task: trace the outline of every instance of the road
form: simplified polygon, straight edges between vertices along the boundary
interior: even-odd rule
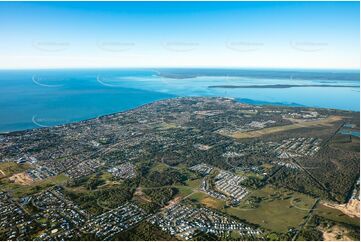
[[[311,208],[310,209],[307,215],[307,216],[304,221],[300,226],[295,235],[293,236],[292,241],[295,241],[298,237],[300,233],[304,228],[310,220],[312,217],[314,211],[316,207],[320,201],[320,200],[318,197],[315,202]]]

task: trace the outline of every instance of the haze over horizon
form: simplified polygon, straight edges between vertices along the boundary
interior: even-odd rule
[[[164,67],[235,68],[286,68],[325,69],[359,69],[360,63],[359,56],[360,50],[359,46],[360,24],[359,2],[176,2],[35,2],[0,2],[0,9],[0,69],[85,68],[138,68],[149,67],[160,68]]]

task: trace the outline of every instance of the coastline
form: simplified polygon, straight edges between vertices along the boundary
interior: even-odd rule
[[[162,99],[157,100],[140,105],[136,107],[125,110],[97,116],[76,121],[67,122],[60,124],[56,125],[52,125],[41,127],[35,124],[37,127],[26,129],[11,130],[5,131],[0,131],[0,135],[10,135],[19,132],[28,132],[36,129],[46,129],[65,126],[66,125],[70,125],[80,123],[85,123],[92,120],[106,117],[110,117],[114,115],[130,112],[146,106],[155,104],[158,102],[175,99],[190,98],[201,98],[218,99],[216,98],[228,99],[241,104],[246,104],[256,106],[286,107],[301,108],[305,108],[329,110],[342,111],[347,112],[360,113],[360,111],[347,110],[343,109],[327,108],[311,106],[306,106],[301,104],[295,103],[270,102],[260,100],[256,100],[244,98],[238,98],[219,96],[182,96]]]

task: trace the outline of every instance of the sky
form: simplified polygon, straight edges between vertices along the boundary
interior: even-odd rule
[[[360,65],[360,9],[359,2],[86,2],[0,2],[0,69],[49,68],[91,68],[136,67],[212,67],[279,68],[358,69]]]

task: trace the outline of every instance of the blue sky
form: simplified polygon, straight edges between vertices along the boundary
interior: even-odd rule
[[[88,3],[76,2],[0,2],[0,69],[17,68],[109,67],[248,67],[287,68],[338,68],[342,69],[359,68],[360,64],[359,47],[360,23],[359,2],[92,2]]]

